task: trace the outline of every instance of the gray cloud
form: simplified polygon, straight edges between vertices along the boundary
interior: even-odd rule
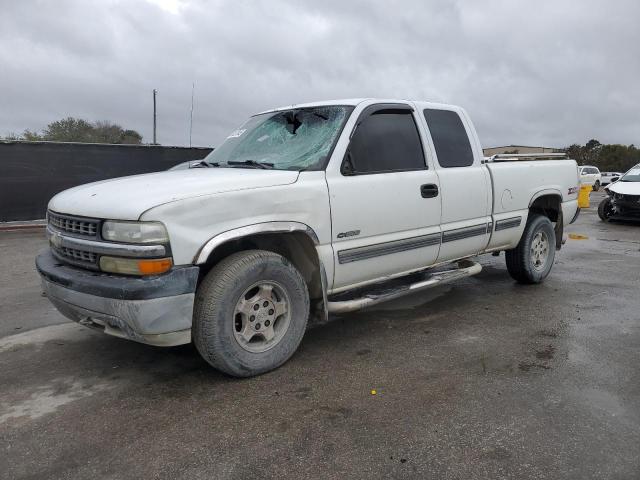
[[[303,2],[275,0],[261,2],[154,0],[101,1],[61,0],[53,2],[0,0],[0,134],[44,127],[49,122],[68,115],[94,120],[108,119],[139,131],[151,141],[151,90],[159,89],[158,137],[162,144],[187,145],[191,88],[195,81],[194,145],[215,145],[250,114],[272,107],[315,100],[366,96],[423,99],[463,105],[474,118],[483,145],[522,144],[561,146],[595,137],[603,142],[640,143],[640,28],[640,4],[637,0],[597,1],[467,1],[423,0],[394,2],[346,1]]]

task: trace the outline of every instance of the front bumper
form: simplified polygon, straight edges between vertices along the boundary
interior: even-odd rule
[[[83,325],[100,329],[108,334],[148,344],[160,346],[170,346],[183,344],[191,342],[191,330],[194,298],[199,271],[197,266],[175,267],[166,274],[141,278],[120,276],[89,271],[60,263],[52,254],[49,249],[36,256],[36,267],[41,276],[43,288],[49,299],[64,316]]]
[[[612,197],[610,194],[611,204],[614,210],[609,220],[629,221],[636,222],[640,221],[640,195],[622,195],[615,193]]]

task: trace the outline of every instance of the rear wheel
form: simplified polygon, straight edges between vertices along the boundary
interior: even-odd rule
[[[518,282],[525,284],[533,284],[542,282],[547,276],[552,268],[555,256],[555,250],[556,240],[553,225],[547,217],[539,214],[530,214],[522,236],[516,248],[505,252],[508,273]]]
[[[607,198],[603,199],[598,206],[598,215],[602,221],[607,221],[613,215],[614,211],[611,200],[608,196]]]
[[[193,340],[197,349],[205,360],[214,367],[232,376],[245,377],[257,375],[275,369],[289,359],[299,346],[306,328],[309,311],[309,300],[307,286],[298,270],[286,258],[272,252],[257,250],[235,253],[223,260],[210,271],[198,287],[194,309]]]
[[[592,188],[593,190],[594,191],[599,191],[601,185],[599,179],[598,181],[597,179]]]

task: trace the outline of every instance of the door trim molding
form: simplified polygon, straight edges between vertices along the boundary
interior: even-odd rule
[[[407,251],[440,244],[488,234],[492,231],[493,222],[486,223],[448,230],[441,233],[440,232],[370,245],[337,251],[338,260],[339,264],[344,264]],[[501,228],[511,228],[518,225],[510,225]],[[519,226],[522,217],[517,217]],[[506,220],[515,221],[516,217]],[[496,222],[496,230],[498,230],[498,222]]]
[[[444,231],[442,235],[442,243],[460,240],[476,236],[484,235],[490,232],[490,222],[481,224],[465,227]]]
[[[441,232],[434,233],[387,242],[359,247],[338,251],[338,260],[340,264],[348,263],[406,251],[440,244],[441,240]]]
[[[512,228],[519,227],[522,221],[522,216],[512,217],[496,221],[495,231],[499,231]]]

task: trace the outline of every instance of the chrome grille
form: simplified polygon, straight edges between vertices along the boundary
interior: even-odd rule
[[[58,248],[60,249],[56,249],[58,253],[67,258],[77,261],[91,263],[96,263],[97,259],[97,254],[90,252],[63,247]]]
[[[86,219],[57,214],[58,213],[48,212],[48,222],[49,226],[56,230],[74,235],[90,237],[97,237],[98,225],[99,224],[98,220]]]

